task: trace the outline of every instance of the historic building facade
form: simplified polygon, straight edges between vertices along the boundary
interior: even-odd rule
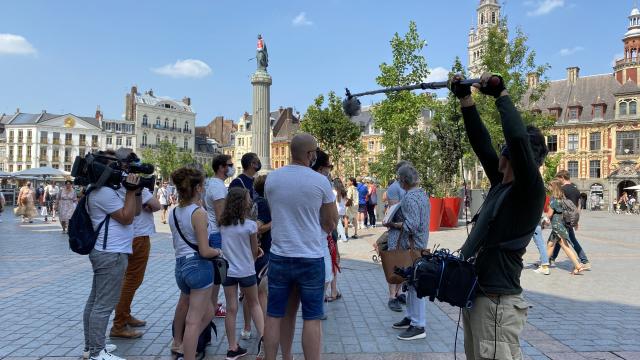
[[[45,111],[38,114],[33,114],[18,112],[12,115],[4,115],[1,120],[5,130],[3,140],[0,144],[2,148],[0,161],[3,171],[14,172],[32,168],[47,166],[70,172],[76,156],[82,156],[91,151],[114,147],[120,142],[122,147],[129,143],[133,144],[134,132],[133,123],[119,120],[107,120],[102,118],[102,114],[98,108],[94,117],[88,117],[71,114],[52,114]]]
[[[167,141],[176,145],[179,149],[193,153],[195,146],[195,119],[196,115],[191,106],[191,99],[186,97],[179,101],[166,97],[161,97],[154,94],[153,89],[139,94],[137,87],[133,86],[125,98],[125,120],[135,122],[136,144],[135,151],[140,153],[143,148],[155,148],[163,141]]]
[[[608,209],[627,187],[640,184],[640,116],[638,109],[640,94],[638,71],[640,67],[640,11],[635,7],[630,14],[628,32],[623,36],[624,50],[624,58],[616,61],[613,73],[581,77],[579,67],[568,67],[566,79],[552,81],[542,100],[526,105],[531,111],[551,115],[557,120],[546,139],[551,155],[560,153],[561,159],[558,169],[566,169],[586,199],[589,206]],[[531,74],[529,80],[531,84],[536,85],[538,80]]]

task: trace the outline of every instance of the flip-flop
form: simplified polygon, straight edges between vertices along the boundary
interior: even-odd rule
[[[342,298],[342,296],[340,292],[337,292],[336,296],[335,297],[333,296],[327,297],[326,300],[328,302],[332,302],[338,300]]]

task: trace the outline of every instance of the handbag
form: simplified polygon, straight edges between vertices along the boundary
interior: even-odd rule
[[[228,261],[220,256],[212,258],[206,260],[211,261],[216,271],[214,273],[214,284],[217,285],[223,284],[226,280],[228,268]],[[177,217],[175,213],[175,207],[173,213],[173,217],[175,226],[180,236],[186,244],[194,250],[194,251],[199,252],[199,249],[197,245],[193,244],[187,240],[181,231]],[[199,207],[193,210],[195,212]]]
[[[391,284],[402,284],[406,279],[394,271],[398,268],[407,268],[412,266],[416,260],[421,257],[421,249],[415,249],[415,244],[413,235],[409,235],[409,249],[404,249],[388,250],[388,231],[384,232],[377,241],[378,251],[380,255],[383,269],[387,282]],[[402,231],[400,236],[402,236]]]

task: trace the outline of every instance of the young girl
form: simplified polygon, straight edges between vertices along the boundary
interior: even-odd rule
[[[219,221],[220,229],[223,240],[223,249],[229,262],[229,266],[226,279],[223,285],[224,289],[227,307],[227,314],[225,318],[225,327],[229,345],[226,360],[234,360],[247,354],[247,350],[239,346],[236,337],[236,317],[238,309],[238,285],[244,296],[243,301],[247,302],[253,321],[262,341],[264,319],[258,299],[257,280],[254,263],[257,258],[264,254],[258,245],[257,232],[258,228],[256,222],[248,218],[252,208],[252,202],[248,191],[243,188],[234,187],[229,190],[222,215]]]
[[[562,249],[572,262],[575,268],[571,273],[572,275],[576,275],[580,273],[584,270],[575,252],[568,242],[569,237],[562,214],[563,211],[562,202],[565,197],[562,188],[562,182],[559,180],[553,180],[551,183],[551,198],[549,208],[547,215],[551,222],[552,231],[547,246],[547,253],[551,255],[555,246],[556,241],[558,241]]]
[[[221,255],[222,250],[211,248],[208,241],[208,220],[206,211],[196,204],[204,193],[204,175],[199,171],[192,168],[180,168],[171,174],[172,180],[176,185],[180,198],[180,203],[169,212],[168,219],[172,235],[176,258],[175,275],[177,284],[181,292],[174,320],[175,333],[171,351],[184,355],[184,360],[194,360],[196,356],[196,348],[199,335],[214,317],[214,310],[211,301],[211,291],[213,283],[213,268],[209,259]]]

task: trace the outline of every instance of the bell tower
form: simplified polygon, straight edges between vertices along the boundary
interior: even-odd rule
[[[498,3],[498,0],[480,0],[477,12],[476,26],[471,28],[469,32],[468,53],[468,69],[470,77],[479,77],[483,71],[482,66],[482,58],[484,54],[484,48],[483,43],[486,39],[488,35],[488,31],[491,27],[499,24],[501,7]]]
[[[640,78],[638,72],[638,68],[640,68],[640,11],[635,5],[628,17],[629,21],[628,31],[625,34],[622,40],[624,45],[624,55],[622,59],[616,60],[614,67],[615,77],[620,84],[623,84],[630,80],[637,84],[640,84]]]

